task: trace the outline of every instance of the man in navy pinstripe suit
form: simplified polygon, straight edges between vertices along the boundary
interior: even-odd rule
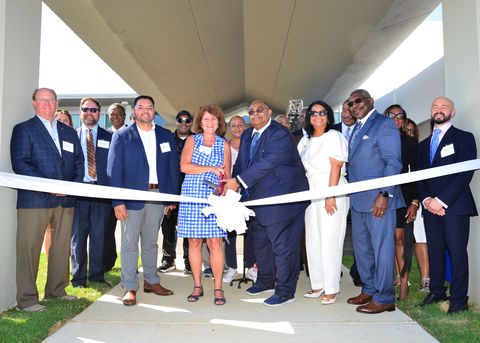
[[[17,308],[28,312],[45,310],[45,306],[40,305],[36,283],[40,256],[43,240],[48,223],[51,223],[52,241],[49,253],[48,275],[45,290],[45,298],[61,298],[67,300],[75,300],[76,296],[66,295],[65,288],[69,282],[69,250],[75,203],[75,198],[59,194],[22,190],[18,190],[17,207],[16,275],[17,293]],[[84,176],[84,159],[78,136],[73,128],[57,121],[54,115],[58,104],[56,93],[50,89],[42,88],[35,91],[32,96],[36,116],[15,126],[13,132],[10,145],[12,168],[15,173],[23,175],[68,181],[81,182]]]
[[[72,287],[78,287],[87,288],[87,238],[89,238],[88,280],[92,282],[99,282],[111,287],[109,283],[104,280],[104,249],[105,233],[108,227],[112,207],[110,199],[88,198],[79,197],[75,210],[71,241]],[[108,154],[112,137],[112,132],[99,127],[98,122],[101,115],[101,106],[97,100],[92,98],[83,98],[80,103],[80,118],[83,125],[77,129],[85,160],[85,174],[82,182],[88,184],[109,185],[106,171]],[[90,135],[93,152],[90,158],[88,153],[89,137]]]

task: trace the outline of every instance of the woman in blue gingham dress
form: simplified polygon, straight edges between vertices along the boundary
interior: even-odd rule
[[[198,135],[188,137],[182,152],[180,165],[181,169],[186,175],[182,187],[181,196],[207,198],[214,190],[202,181],[206,179],[218,185],[222,173],[229,179],[231,167],[231,156],[229,143],[223,139],[226,125],[223,112],[218,106],[210,105],[200,108],[194,118],[194,130]],[[222,305],[226,303],[222,288],[222,281],[224,261],[222,246],[222,240],[227,234],[216,225],[216,215],[213,214],[205,217],[201,210],[209,205],[205,203],[181,202],[179,208],[177,233],[178,237],[188,238],[189,244],[189,259],[194,280],[194,290],[186,299],[190,302],[196,302],[203,294],[203,287],[201,282],[202,274],[202,254],[201,250],[204,237],[210,251],[210,263],[214,279],[214,305]]]
[[[203,238],[226,237],[227,233],[218,227],[216,221],[216,215],[212,214],[207,217],[200,211],[205,207],[210,205],[203,203],[181,202],[179,208],[177,233],[178,237],[187,238]],[[205,166],[222,167],[224,163],[224,144],[225,140],[217,136],[214,144],[211,148],[211,152],[207,154],[203,152],[204,149],[203,134],[193,136],[194,140],[194,149],[191,162],[198,165]],[[182,187],[181,196],[203,198],[207,199],[214,190],[202,181],[206,179],[215,184],[219,184],[219,177],[211,172],[196,174],[186,174]]]

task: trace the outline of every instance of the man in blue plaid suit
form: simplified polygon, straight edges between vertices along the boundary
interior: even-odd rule
[[[18,190],[17,207],[16,273],[17,295],[17,308],[28,312],[45,310],[45,306],[39,304],[38,291],[36,285],[40,254],[47,225],[51,223],[52,241],[49,253],[48,275],[45,290],[45,298],[61,298],[67,300],[75,300],[76,296],[66,295],[65,288],[69,282],[69,250],[74,211],[76,201],[73,197],[57,194],[24,190]],[[23,175],[68,181],[82,182],[84,175],[84,159],[81,146],[76,131],[71,127],[56,120],[54,115],[58,104],[56,93],[50,89],[42,88],[34,91],[32,98],[36,113],[34,117],[15,126],[13,132],[10,145],[12,168],[15,173]]]

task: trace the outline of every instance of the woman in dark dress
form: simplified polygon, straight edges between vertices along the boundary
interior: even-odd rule
[[[400,286],[399,300],[407,300],[409,291],[408,280],[408,271],[411,265],[413,246],[413,222],[416,218],[419,202],[418,197],[414,183],[410,183],[401,185],[402,193],[406,207],[397,210],[397,222],[395,236],[395,253],[397,276],[395,283]],[[390,116],[396,123],[398,127],[401,139],[402,161],[403,167],[401,173],[405,173],[416,170],[416,159],[418,147],[418,142],[413,138],[406,134],[406,126],[407,116],[405,111],[399,104],[395,104],[388,107],[383,114]]]

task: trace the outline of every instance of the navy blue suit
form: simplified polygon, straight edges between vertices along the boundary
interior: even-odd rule
[[[103,259],[105,232],[108,226],[111,210],[111,201],[107,199],[91,198],[79,197],[75,211],[72,231],[71,246],[72,284],[74,288],[87,283],[87,238],[90,237],[89,246],[89,257],[88,261],[89,267],[88,281],[104,281],[104,266]],[[108,186],[107,169],[108,154],[113,132],[98,127],[95,148],[95,162],[97,174],[97,185]],[[80,140],[82,128],[75,129]],[[83,157],[87,160],[87,156]]]
[[[10,146],[12,166],[13,171],[17,174],[61,180],[78,182],[82,182],[84,174],[83,166],[84,159],[79,140],[73,128],[69,126],[57,121],[57,128],[62,155],[60,155],[50,135],[43,124],[37,116],[15,126],[13,132]],[[64,197],[59,197],[49,193],[24,190],[18,190],[17,208],[54,208],[58,206],[67,207],[74,207],[76,203],[76,199],[70,196]],[[72,145],[72,152],[65,150],[63,141]]]
[[[249,228],[253,235],[253,242],[255,258],[258,268],[258,274],[257,285],[264,289],[273,287],[276,281],[275,293],[282,297],[295,294],[299,269],[300,243],[304,222],[304,213],[310,201],[303,202],[276,205],[256,206],[254,209],[256,216],[250,219]],[[249,200],[253,200],[308,190],[308,185],[303,166],[292,134],[282,125],[272,120],[268,126],[259,138],[253,152],[250,164],[248,164],[253,128],[245,130],[241,138],[239,154],[233,170],[233,176],[238,175],[247,186],[249,193]],[[276,274],[278,271],[278,281]]]
[[[17,299],[18,307],[23,309],[38,304],[38,291],[36,285],[36,280],[41,250],[47,225],[51,223],[52,241],[49,254],[47,282],[45,286],[45,298],[60,297],[66,295],[65,288],[69,282],[69,243],[71,235],[74,207],[76,203],[76,198],[69,196],[57,196],[49,193],[23,190],[18,190],[17,207],[17,216],[16,269]],[[81,182],[84,176],[84,159],[78,136],[73,128],[60,122],[56,122],[61,155],[52,138],[40,118],[36,116],[15,126],[12,134],[10,150],[13,171],[18,174],[59,180]]]
[[[396,209],[406,206],[399,186],[391,186],[380,189],[376,189],[350,194],[352,226],[352,233],[355,258],[360,276],[363,283],[362,293],[373,296],[373,301],[383,305],[391,305],[395,303],[394,277],[394,235],[396,227]],[[400,136],[395,122],[390,118],[381,114],[374,110],[358,133],[349,154],[347,169],[350,183],[400,174],[402,169]],[[373,217],[372,207],[380,191],[386,191],[394,197],[388,197],[388,205],[386,213],[379,219]]]
[[[446,249],[448,249],[451,261],[452,279],[450,290],[451,295],[450,302],[462,304],[466,304],[468,300],[467,291],[468,293],[469,273],[467,248],[469,233],[470,217],[478,215],[476,207],[469,185],[473,176],[474,171],[469,171],[421,181],[416,184],[419,200],[423,202],[427,197],[437,198],[447,205],[444,216],[437,216],[424,209],[422,211],[425,226],[430,264],[430,292],[437,296],[445,296],[446,287],[444,287],[445,273]],[[417,156],[417,170],[422,170],[469,160],[476,159],[477,155],[475,139],[471,133],[460,130],[452,126],[445,133],[438,146],[432,165],[430,165],[430,151],[431,135],[420,143]]]
[[[138,130],[137,125],[134,124],[114,133],[108,158],[107,174],[110,186],[124,188],[148,191],[149,181],[149,168],[147,158],[145,152]],[[159,192],[178,195],[179,191],[179,172],[178,157],[171,132],[156,125],[155,130],[157,150],[157,173]],[[130,200],[124,200],[115,199],[111,201],[114,207],[125,203],[127,210],[141,210],[144,206],[146,201]],[[170,148],[169,152],[162,153],[160,146],[163,143],[169,143]],[[164,202],[166,206],[172,203]]]

